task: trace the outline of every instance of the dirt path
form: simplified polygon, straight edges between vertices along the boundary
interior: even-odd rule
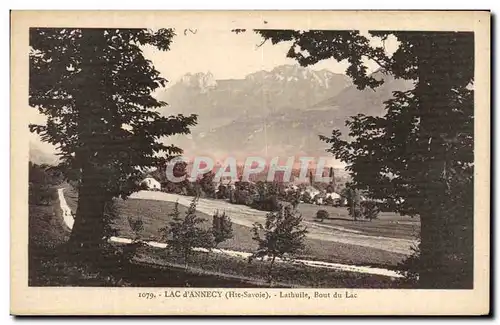
[[[374,248],[396,253],[407,255],[412,253],[411,247],[414,241],[401,238],[394,238],[379,236],[366,235],[358,230],[354,230],[343,227],[338,227],[325,225],[321,225],[308,221],[303,222],[308,228],[309,232],[307,237],[324,241],[329,241]],[[216,211],[225,211],[231,218],[234,223],[248,227],[252,227],[254,222],[264,223],[266,212],[257,210],[243,205],[236,205],[220,200],[199,199],[196,209],[211,216]],[[131,195],[131,198],[140,199],[159,200],[177,202],[182,205],[187,206],[191,203],[192,197],[178,195],[164,192],[146,191],[140,191]]]

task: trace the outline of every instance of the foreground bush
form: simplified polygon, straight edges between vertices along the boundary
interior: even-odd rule
[[[328,211],[321,209],[323,210],[318,210],[316,214],[316,218],[321,222],[323,222],[325,218],[326,219],[329,218],[329,214]]]
[[[286,258],[291,260],[293,255],[305,248],[304,242],[307,232],[306,227],[302,226],[302,216],[296,213],[296,211],[289,206],[280,208],[278,212],[267,213],[265,225],[258,223],[254,223],[252,231],[254,240],[258,243],[258,249],[252,256],[250,261],[255,258],[259,258],[269,257],[271,260],[268,273],[269,281],[272,281],[272,272],[275,261],[277,257],[282,259]]]

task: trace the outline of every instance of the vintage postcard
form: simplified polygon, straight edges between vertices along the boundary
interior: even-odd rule
[[[488,315],[490,307],[490,13],[486,11],[309,11],[12,11],[11,16],[11,313],[17,315]]]

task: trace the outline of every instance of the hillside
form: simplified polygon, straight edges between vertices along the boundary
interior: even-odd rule
[[[318,73],[310,74],[311,78],[306,80],[300,79],[300,84],[311,83],[312,85],[293,91],[294,81],[286,82],[282,85],[283,89],[272,88],[273,92],[265,92],[264,101],[261,94],[249,92],[247,87],[252,84],[249,80],[254,80],[253,89],[271,88],[265,81],[280,75],[261,72],[249,75],[243,80],[201,83],[207,87],[198,87],[198,92],[189,87],[190,95],[186,94],[186,87],[177,85],[168,90],[171,98],[183,97],[174,93],[178,89],[182,89],[185,102],[197,103],[191,107],[204,107],[199,118],[199,125],[195,127],[189,137],[177,137],[176,142],[189,154],[201,154],[220,157],[230,154],[237,157],[244,157],[250,155],[259,155],[267,157],[279,156],[283,157],[294,156],[331,156],[324,151],[329,147],[319,139],[318,135],[329,135],[333,129],[339,129],[346,134],[345,120],[349,117],[360,113],[370,115],[381,115],[384,111],[384,102],[391,98],[393,91],[410,89],[410,82],[376,72],[373,76],[384,79],[385,83],[375,90],[367,89],[361,91],[352,85],[345,87],[338,75],[331,75],[330,80],[338,80],[335,85],[329,84],[330,88],[325,88],[325,82],[319,82],[314,76]],[[304,68],[278,67],[274,71],[285,71],[303,76]],[[175,100],[171,108],[188,112],[189,108]],[[200,101],[203,97],[212,99],[216,97],[217,101],[211,101],[209,105]],[[326,93],[330,96],[312,103],[312,99],[324,97]],[[269,83],[278,88],[280,83]],[[219,92],[227,95],[216,96]],[[265,103],[273,103],[273,107]]]
[[[285,65],[277,67],[270,71],[259,71],[248,75],[243,79],[236,79],[216,80],[211,73],[205,73],[187,74],[178,82],[160,94],[159,98],[167,102],[170,106],[164,109],[164,114],[181,113],[189,114],[194,113],[199,114],[200,119],[199,132],[209,131],[214,128],[231,123],[232,121],[260,117],[282,112],[287,112],[291,109],[308,109],[316,103],[325,100],[351,85],[350,81],[345,75],[332,73],[326,70],[315,71],[297,66]]]
[[[287,65],[277,67],[270,71],[259,71],[248,75],[243,79],[217,80],[209,73],[187,74],[177,83],[158,94],[159,98],[168,102],[169,106],[163,109],[162,113],[166,115],[177,113],[189,114],[194,113],[199,114],[198,125],[193,128],[190,135],[177,135],[168,139],[169,143],[174,143],[184,149],[186,156],[207,155],[219,161],[231,154],[239,159],[252,155],[271,157],[307,156],[311,157],[332,156],[324,150],[329,146],[318,139],[320,135],[329,135],[333,129],[340,129],[345,135],[346,131],[345,122],[348,117],[361,113],[371,115],[381,115],[384,111],[384,101],[390,99],[393,91],[410,89],[411,85],[409,81],[399,80],[379,72],[374,73],[375,78],[383,78],[384,84],[375,90],[367,89],[361,91],[351,84],[345,75],[335,74],[325,70],[316,71],[296,66]],[[30,161],[53,164],[57,157],[43,150],[39,144],[30,148]]]

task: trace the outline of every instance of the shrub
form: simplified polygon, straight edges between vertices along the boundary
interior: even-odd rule
[[[268,274],[269,281],[272,281],[272,270],[276,257],[292,259],[293,254],[305,248],[304,242],[307,230],[302,224],[302,216],[296,213],[296,211],[290,207],[282,207],[276,212],[271,212],[266,215],[266,220],[265,225],[255,222],[252,229],[253,235],[252,239],[258,243],[258,250],[251,256],[250,261],[254,258],[258,257],[262,258],[266,256],[271,258]]]
[[[316,218],[321,222],[323,222],[325,218],[326,219],[329,218],[329,214],[327,210],[321,209],[322,210],[318,210],[316,214]]]
[[[138,218],[134,218],[130,216],[128,218],[128,223],[133,233],[134,237],[133,236],[133,241],[138,241],[141,237],[141,233],[144,229],[144,225],[142,219]]]
[[[219,199],[225,199],[229,198],[229,191],[228,187],[222,184],[220,184],[216,193],[216,198]]]
[[[372,220],[377,218],[380,211],[380,210],[376,202],[372,201],[363,201],[365,202],[361,202],[361,211],[364,218],[369,220],[372,221]]]
[[[146,244],[141,240],[140,232],[141,233],[143,229],[143,223],[141,219],[137,218],[128,217],[128,222],[131,229],[134,234],[134,236],[131,243],[125,245],[122,249],[123,258],[125,263],[129,263],[134,257],[136,253],[139,248]]]
[[[113,227],[114,223],[119,217],[119,215],[118,210],[116,206],[115,201],[111,200],[107,202],[106,201],[104,208],[103,216],[104,224],[104,233],[105,239],[108,239],[113,236],[117,236],[117,232],[116,228]],[[132,231],[134,231],[133,227],[132,229],[131,227]],[[129,224],[130,226],[130,222],[129,220]]]
[[[331,196],[327,196],[324,202],[326,206],[327,205],[332,206],[334,205],[334,201],[332,197]]]
[[[196,216],[196,206],[198,198],[195,197],[186,212],[184,218],[180,218],[180,214],[177,201],[174,207],[174,210],[171,215],[173,219],[166,228],[159,229],[168,245],[168,248],[182,255],[187,266],[194,247],[212,248],[214,243],[211,231],[205,230],[200,227],[205,220],[203,218]]]
[[[211,198],[215,198],[216,196],[216,191],[217,189],[215,184],[214,181],[215,174],[213,172],[209,172],[204,174],[203,174],[202,178],[197,181],[199,183],[202,190],[205,195],[205,197]]]
[[[211,231],[213,236],[214,243],[214,247],[216,247],[221,243],[233,237],[232,220],[223,212],[220,216],[218,210],[213,216],[212,227]]]
[[[279,201],[276,195],[272,195],[270,196],[265,198],[261,200],[254,200],[252,204],[250,205],[255,209],[256,209],[264,211],[277,211],[279,208]]]
[[[397,266],[397,272],[403,276],[406,283],[408,283],[414,286],[418,284],[419,274],[421,272],[422,268],[420,256],[420,242],[415,246],[411,246],[412,254],[406,258],[401,262]]]
[[[294,207],[292,208],[297,208],[300,202],[300,198],[301,196],[300,192],[293,190],[291,190],[284,193],[283,200],[289,203]]]
[[[332,205],[335,207],[341,207],[345,204],[343,204],[344,200],[343,198],[336,198],[335,200],[334,198]]]
[[[302,203],[303,202],[309,204],[313,201],[309,193],[308,192],[304,192],[301,196]]]
[[[355,221],[362,216],[361,201],[361,197],[359,191],[351,186],[349,183],[346,188],[343,191],[343,195],[347,200],[347,207],[349,214],[353,219]]]
[[[42,205],[49,205],[53,198],[54,192],[49,186],[39,184],[31,183],[30,182],[29,191],[29,201],[31,204]]]

